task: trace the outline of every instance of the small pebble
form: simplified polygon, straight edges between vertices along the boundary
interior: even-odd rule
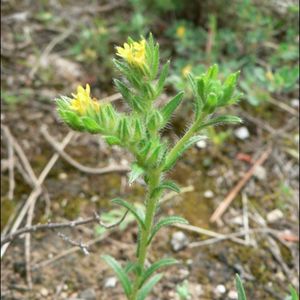
[[[204,197],[209,199],[214,197],[214,193],[210,190],[208,190],[204,192]]]
[[[96,294],[94,289],[93,288],[89,288],[79,293],[78,298],[82,299],[83,300],[96,300]]]
[[[68,176],[67,174],[62,172],[63,173],[59,173],[58,178],[61,180],[65,180],[69,177]]]
[[[60,295],[61,299],[64,299],[68,298],[68,294],[66,292],[62,292]]]
[[[188,239],[184,232],[180,231],[176,232],[172,235],[172,237],[171,243],[173,251],[178,251],[183,249],[188,243]]]
[[[228,294],[228,298],[231,299],[238,299],[238,293],[234,290],[230,290]]]
[[[284,216],[283,212],[282,211],[278,209],[275,209],[273,210],[267,214],[267,220],[269,223],[273,223],[283,218]]]
[[[243,217],[241,216],[237,216],[231,219],[231,223],[237,225],[243,225]]]
[[[105,288],[114,288],[116,286],[117,282],[117,278],[115,277],[110,277],[106,279],[104,285]]]
[[[196,143],[196,147],[200,149],[203,149],[207,147],[207,143],[206,140],[201,140]]]
[[[219,294],[224,294],[226,291],[226,287],[224,285],[220,284],[221,285],[217,285],[216,289],[216,293]]]
[[[90,200],[92,201],[90,202],[97,202],[99,200],[99,196],[95,195],[93,196],[92,196]]]
[[[250,134],[248,128],[246,127],[241,127],[237,129],[234,132],[235,136],[240,139],[243,140],[247,139],[248,137],[249,139]]]
[[[265,180],[267,176],[267,173],[265,168],[261,166],[257,166],[255,169],[254,174],[253,172],[253,176],[257,178],[259,180]]]
[[[291,102],[291,106],[295,108],[299,108],[299,99],[292,99]]]
[[[204,292],[203,288],[201,284],[197,284],[195,287],[195,291],[197,296],[201,296],[205,293]]]
[[[42,288],[40,291],[41,296],[45,297],[48,296],[49,293],[47,289],[46,288]]]

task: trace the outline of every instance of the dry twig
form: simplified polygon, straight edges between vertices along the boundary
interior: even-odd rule
[[[92,168],[81,164],[76,161],[59,147],[59,145],[55,140],[48,132],[45,126],[41,126],[41,132],[44,137],[49,143],[63,159],[65,159],[68,163],[82,172],[88,173],[91,174],[105,174],[113,172],[126,172],[130,171],[130,168],[126,166],[116,165],[109,166],[101,168]]]
[[[3,245],[12,241],[21,235],[25,233],[31,233],[39,231],[48,230],[67,228],[73,228],[78,226],[85,225],[91,223],[97,223],[103,227],[107,229],[110,229],[119,225],[124,220],[127,215],[128,211],[127,210],[120,220],[115,223],[111,224],[106,224],[102,222],[100,217],[96,212],[93,216],[86,219],[80,219],[75,221],[71,221],[60,223],[56,223],[38,224],[31,226],[27,226],[20,229],[3,237],[1,237],[1,245]]]
[[[27,199],[20,213],[14,223],[10,231],[10,233],[12,233],[16,231],[19,227],[28,211],[30,207],[32,202],[35,202],[42,192],[42,188],[41,186],[50,171],[56,162],[59,157],[59,155],[58,154],[54,154],[49,161],[41,173],[36,183],[36,185]],[[73,132],[69,132],[61,144],[61,148],[63,149],[69,142],[73,136],[74,134]],[[7,243],[2,246],[1,247],[1,258],[3,257],[9,245],[9,243]]]
[[[269,156],[272,150],[270,147],[268,149],[263,152],[259,158],[253,165],[244,175],[240,181],[237,184],[229,193],[226,197],[219,205],[212,215],[210,219],[211,222],[215,222],[218,221],[234,199],[239,192],[253,175],[255,170],[258,166],[262,165]]]

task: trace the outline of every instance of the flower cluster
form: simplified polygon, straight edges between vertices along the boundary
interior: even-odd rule
[[[100,107],[99,103],[97,102],[95,98],[93,99],[91,98],[90,93],[90,88],[89,84],[86,84],[86,88],[84,89],[80,84],[77,88],[77,94],[72,94],[73,98],[70,102],[70,109],[76,112],[81,115],[84,115],[89,107],[91,107],[94,111],[98,112]]]
[[[145,65],[146,51],[146,43],[145,39],[140,40],[142,41],[129,43],[124,43],[123,47],[116,47],[117,51],[117,55],[121,57],[127,62],[132,65],[134,65],[138,67],[142,67]]]

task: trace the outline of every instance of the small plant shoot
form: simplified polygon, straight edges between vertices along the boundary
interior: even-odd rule
[[[146,182],[145,198],[143,204],[143,210],[138,210],[131,202],[124,199],[113,199],[112,203],[126,208],[136,221],[139,234],[136,247],[136,260],[123,267],[116,259],[106,254],[101,258],[115,271],[128,300],[141,300],[146,299],[152,289],[161,279],[163,275],[159,270],[177,263],[174,258],[163,258],[146,267],[147,254],[158,231],[164,227],[177,223],[188,223],[185,219],[179,216],[171,216],[159,219],[155,218],[162,194],[167,190],[180,191],[176,183],[166,178],[168,174],[182,155],[197,142],[205,138],[201,131],[210,127],[223,124],[238,124],[242,121],[238,116],[217,114],[219,108],[236,104],[240,98],[241,94],[236,92],[236,88],[239,72],[231,74],[222,82],[218,76],[218,65],[213,65],[206,72],[198,77],[189,72],[187,83],[193,91],[194,103],[194,115],[184,135],[174,144],[161,134],[162,129],[170,123],[172,116],[181,108],[184,91],[180,91],[164,105],[158,107],[155,103],[164,90],[169,68],[169,61],[161,65],[158,45],[151,34],[148,38],[135,41],[130,38],[122,47],[116,47],[116,57],[113,62],[120,73],[119,79],[114,79],[114,85],[119,92],[130,109],[129,113],[121,113],[110,103],[102,103],[92,98],[89,84],[84,87],[79,86],[76,93],[70,97],[62,96],[56,100],[58,113],[63,121],[73,130],[101,135],[109,145],[117,145],[129,151],[133,156],[129,178],[130,185],[140,177]],[[242,291],[238,283],[240,296]]]

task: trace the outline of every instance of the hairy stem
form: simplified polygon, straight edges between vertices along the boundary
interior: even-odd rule
[[[149,247],[148,242],[151,232],[156,209],[159,196],[157,193],[152,192],[159,186],[160,182],[161,174],[161,170],[154,170],[149,174],[148,185],[149,194],[146,205],[145,228],[141,230],[140,245],[138,257],[138,266],[141,272],[139,276],[136,276],[133,288],[133,292],[131,296],[130,300],[136,300],[137,294],[143,273],[144,273],[145,263],[147,257],[148,247]]]
[[[166,164],[167,166],[170,161],[173,161],[174,157],[175,157],[179,154],[178,153],[186,143],[195,133],[198,130],[200,121],[198,121],[194,123],[184,135],[176,144],[167,156],[166,160]]]

